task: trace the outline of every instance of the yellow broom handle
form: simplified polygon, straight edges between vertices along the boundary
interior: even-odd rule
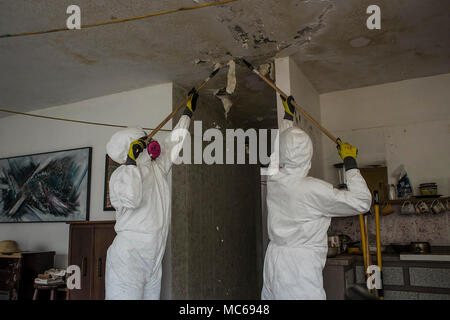
[[[172,111],[152,132],[148,135],[145,141],[148,144],[153,136],[172,118],[173,118],[178,111],[188,102],[189,96],[187,96],[177,107],[177,108]],[[206,84],[209,80],[215,76],[220,69],[220,67],[219,67],[212,72],[196,89],[197,92],[206,85]]]
[[[360,226],[361,238],[361,245],[363,253],[364,271],[365,276],[368,268],[367,263],[366,241],[365,230],[363,214],[360,214],[359,217]]]
[[[378,191],[374,191],[374,204],[375,212],[376,230],[377,252],[377,260],[380,273],[381,283],[382,281],[383,283],[382,262],[381,246],[380,217],[379,196]],[[385,299],[384,298],[384,292],[382,287],[381,289],[377,290],[378,295],[381,300]],[[380,284],[383,285],[382,283]]]
[[[301,113],[308,119],[327,136],[334,142],[337,142],[337,138],[333,135],[317,121],[302,108],[293,100],[292,103],[297,110]],[[289,97],[271,81],[266,77],[264,76],[255,68],[249,62],[244,59],[242,61],[255,73],[270,86],[281,95],[285,98],[287,99]]]
[[[378,266],[380,269],[381,272],[382,266],[381,245],[380,226],[380,218],[379,205],[377,204],[375,204],[375,213],[376,227],[376,231],[377,251],[377,258]]]

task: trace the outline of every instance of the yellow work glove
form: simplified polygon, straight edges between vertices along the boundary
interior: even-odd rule
[[[346,171],[348,170],[357,168],[356,157],[357,157],[358,149],[350,144],[348,143],[343,143],[339,137],[336,141],[337,145],[337,149],[339,154],[341,158],[344,162],[344,164]]]
[[[146,144],[145,139],[148,137],[144,136],[139,139],[132,142],[131,142],[127,156],[126,165],[136,165],[136,160],[140,153],[146,148]]]
[[[185,110],[183,114],[192,117],[193,114],[196,109],[197,100],[198,98],[198,94],[195,88],[192,88],[188,94],[189,96],[189,98],[186,104]]]
[[[292,103],[293,100],[294,102],[294,99],[292,95],[287,98],[287,99],[280,95],[285,111],[284,119],[290,120],[293,121],[294,116],[295,108]]]

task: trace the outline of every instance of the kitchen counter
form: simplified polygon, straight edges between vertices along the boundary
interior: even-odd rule
[[[426,254],[418,254],[405,252],[399,253],[382,253],[382,258],[383,264],[386,262],[411,261],[419,261],[442,262],[450,262],[450,246],[431,246],[431,252]],[[363,262],[363,258],[362,254],[350,254],[344,253],[336,256],[327,258],[327,265],[350,265],[355,262]],[[373,264],[377,263],[376,253],[371,251],[371,260]]]
[[[450,300],[450,261],[445,259],[450,255],[448,249],[436,250],[431,249],[431,254],[412,254],[382,253],[383,267],[383,284],[386,300],[396,300],[411,299],[415,300],[436,299],[441,299]],[[361,286],[365,286],[366,279],[365,279],[362,255],[348,254],[341,254],[334,257],[327,258],[326,264],[324,270],[324,287],[327,295],[327,299],[344,299],[345,288],[353,284],[357,284]],[[371,254],[372,264],[377,265],[377,260],[375,254]]]
[[[405,261],[419,261],[442,262],[450,262],[450,247],[446,246],[432,246],[431,249],[430,253],[421,254],[403,253],[400,254],[400,260]]]
[[[450,262],[450,254],[440,253],[436,253],[434,254],[400,254],[400,260],[409,261],[433,261],[446,262]]]
[[[363,262],[363,258],[362,254],[349,254],[343,253],[345,254],[340,254],[334,257],[328,257],[327,260],[327,264],[332,265],[350,265],[351,263],[358,262]],[[386,254],[382,254],[382,262],[400,261],[400,256],[399,254],[385,253]],[[371,259],[373,264],[376,264],[377,260],[376,254],[371,253]]]
[[[341,254],[334,257],[327,257],[327,259],[326,264],[332,266],[348,266],[352,265],[357,261],[358,257],[357,255]]]

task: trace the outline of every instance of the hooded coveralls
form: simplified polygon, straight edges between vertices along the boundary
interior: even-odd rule
[[[264,265],[264,281],[261,299],[326,299],[323,287],[322,271],[326,262],[327,252],[327,232],[332,217],[350,216],[365,213],[370,209],[371,201],[371,194],[358,168],[345,171],[348,190],[338,190],[327,182],[307,176],[310,169],[313,150],[311,139],[302,129],[292,127],[293,121],[283,120],[280,137],[280,169],[278,173],[268,178],[267,187],[268,229],[270,242],[267,249]]]
[[[190,119],[187,115],[183,115],[174,129],[166,139],[161,148],[161,155],[153,162],[145,149],[136,160],[137,165],[124,165],[131,142],[144,136],[143,130],[135,128],[128,128],[120,131],[113,135],[107,146],[107,153],[114,161],[123,164],[114,171],[110,179],[110,198],[112,206],[116,209],[116,219],[115,230],[117,234],[107,253],[105,282],[106,288],[106,299],[128,299],[132,300],[147,299],[160,299],[160,294],[162,270],[161,269],[169,227],[171,219],[170,215],[171,195],[168,178],[173,161],[180,151],[190,123]]]

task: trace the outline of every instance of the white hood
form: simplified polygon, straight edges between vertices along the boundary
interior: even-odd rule
[[[312,142],[308,134],[299,128],[292,127],[285,130],[281,133],[279,142],[280,162],[281,168],[294,169],[301,169],[303,177],[307,175],[311,167],[311,161],[313,153],[313,147]]]
[[[112,160],[120,164],[124,164],[126,162],[127,156],[131,142],[132,142],[146,135],[143,129],[139,128],[126,128],[115,133],[108,142],[106,147],[107,153]]]

